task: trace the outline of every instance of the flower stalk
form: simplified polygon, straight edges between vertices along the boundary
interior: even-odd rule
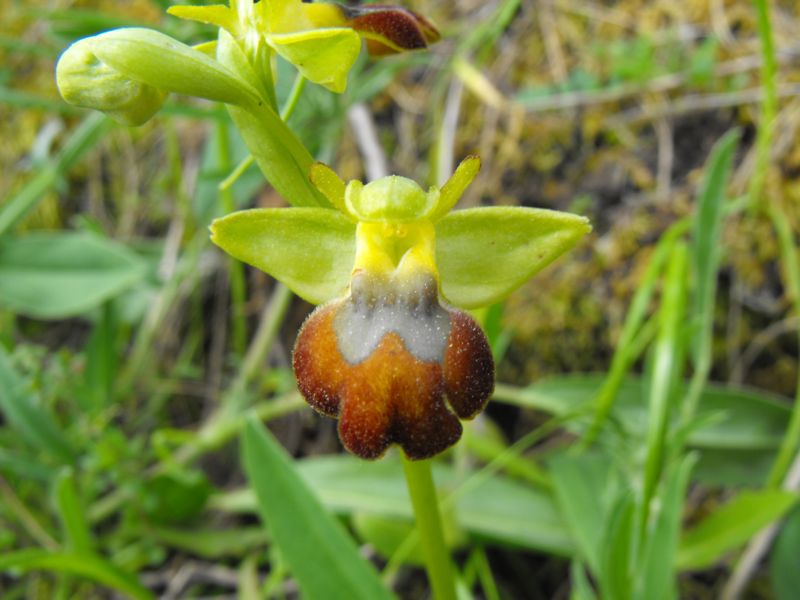
[[[456,591],[450,555],[445,542],[438,498],[432,475],[431,460],[410,460],[402,453],[403,467],[424,555],[428,574],[435,600],[456,600]]]

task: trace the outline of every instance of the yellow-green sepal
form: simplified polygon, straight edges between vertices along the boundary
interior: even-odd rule
[[[309,178],[312,183],[328,200],[336,209],[347,215],[354,221],[357,220],[348,212],[345,201],[346,184],[338,175],[335,171],[325,164],[320,162],[315,162],[311,167],[309,173]]]
[[[295,66],[305,78],[334,92],[341,93],[345,90],[348,73],[358,56],[361,46],[360,36],[350,28],[323,28],[287,33],[271,34],[266,37],[267,43],[280,55]]]
[[[238,26],[238,21],[235,13],[228,6],[222,5],[197,6],[181,5],[176,5],[168,8],[167,13],[173,16],[183,19],[213,25],[224,28],[231,32],[235,32]]]
[[[485,207],[452,212],[436,223],[436,257],[441,279],[442,294],[450,303],[465,308],[473,308],[491,304],[505,297],[535,274],[572,247],[592,229],[587,218],[569,213],[520,207]]]
[[[314,304],[321,304],[346,293],[355,259],[355,224],[338,211],[330,208],[297,208],[257,209],[236,212],[214,221],[211,226],[211,240],[230,255],[271,275],[283,283],[299,296]]]

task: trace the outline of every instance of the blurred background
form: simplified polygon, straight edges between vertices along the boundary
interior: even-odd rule
[[[294,458],[341,453],[334,421],[315,415],[296,394],[289,360],[296,331],[312,307],[282,290],[268,276],[230,260],[209,242],[206,228],[213,218],[239,208],[284,206],[285,202],[265,182],[221,106],[173,95],[156,117],[140,128],[125,127],[61,101],[54,83],[54,61],[72,40],[119,26],[148,25],[193,45],[214,38],[213,28],[168,17],[166,1],[0,1],[0,414],[0,556],[36,547],[53,551],[75,543],[108,561],[125,583],[131,576],[159,598],[296,597],[296,585],[258,523],[239,463],[236,426],[217,426],[214,416],[226,394],[256,411]],[[559,412],[558,402],[589,402],[604,382],[620,343],[632,299],[642,286],[659,240],[671,225],[694,214],[712,147],[732,128],[740,132],[721,191],[730,199],[746,196],[756,177],[763,197],[795,235],[800,231],[800,8],[794,0],[771,1],[776,111],[767,162],[759,165],[756,140],[764,93],[756,5],[746,0],[457,0],[409,0],[403,4],[436,22],[444,39],[425,52],[372,60],[363,52],[341,96],[308,84],[289,124],[317,158],[334,166],[344,179],[368,178],[363,142],[377,139],[393,172],[429,184],[443,181],[466,154],[480,154],[483,169],[458,206],[517,205],[572,211],[589,217],[595,229],[585,241],[502,303],[480,312],[497,360],[498,396],[447,462],[468,471],[487,463]],[[689,525],[712,512],[742,486],[761,487],[781,442],[798,385],[798,320],[786,282],[793,276],[767,212],[741,209],[723,219],[717,243],[722,249],[712,310],[709,379],[731,389],[750,388],[770,410],[741,409],[739,428],[712,449],[725,458],[699,466],[681,512]],[[567,598],[576,592],[570,581],[570,545],[536,537],[522,539],[470,524],[462,528],[458,556],[465,572],[473,560],[473,597]],[[107,598],[128,588],[62,566],[15,566],[0,570],[2,598]],[[750,534],[684,571],[677,589],[680,598],[716,598],[729,582]],[[385,532],[369,518],[369,506],[330,498],[335,472],[317,466],[315,490],[336,513],[345,516],[368,557],[385,566]],[[542,486],[541,458],[572,441],[577,429],[568,426],[533,442],[504,475],[527,486]],[[776,598],[798,579],[762,560],[748,574],[743,598]],[[401,597],[424,598],[425,577],[411,564],[391,574]],[[288,97],[295,76],[288,64],[277,65],[279,98]],[[634,375],[648,370],[641,347],[627,366]],[[635,448],[645,447],[635,428],[629,435]],[[649,316],[660,310],[655,299],[644,306]],[[800,554],[800,530],[796,526],[792,547]]]

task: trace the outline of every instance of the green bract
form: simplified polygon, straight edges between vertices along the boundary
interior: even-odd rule
[[[414,223],[433,223],[435,234],[435,260],[438,267],[442,296],[455,305],[470,308],[486,305],[503,298],[560,255],[575,245],[591,228],[586,218],[564,212],[518,207],[488,207],[449,212],[476,174],[479,167],[478,157],[470,157],[461,163],[453,176],[440,190],[434,187],[426,193],[412,181],[399,177],[387,177],[365,185],[352,181],[347,187],[328,167],[318,164],[311,169],[311,180],[337,209],[309,208],[256,209],[234,213],[215,221],[211,228],[213,241],[231,255],[272,275],[309,302],[319,304],[344,295],[350,282],[356,253],[358,223],[381,223],[402,228]]]

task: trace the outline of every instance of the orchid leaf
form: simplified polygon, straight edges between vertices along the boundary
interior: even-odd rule
[[[92,50],[99,60],[132,79],[166,91],[235,104],[246,104],[250,102],[259,102],[259,93],[242,79],[205,54],[162,33],[144,28],[122,28],[107,32],[91,38]]]
[[[578,242],[591,228],[587,219],[576,215],[548,210],[517,207],[488,207],[457,211],[449,214],[436,223],[437,245],[436,257],[441,277],[443,295],[455,305],[468,308],[491,304],[503,298]]]
[[[350,28],[326,28],[324,29],[314,29],[292,33],[274,34],[267,36],[267,42],[276,52],[296,67],[301,74],[309,80],[337,93],[341,93],[345,90],[348,72],[358,56],[361,46],[360,36]]]
[[[232,256],[268,273],[285,284],[299,296],[317,305],[344,294],[349,281],[355,257],[355,225],[338,211],[320,208],[280,208],[276,209],[256,209],[237,212],[217,220],[211,225],[212,241]]]

